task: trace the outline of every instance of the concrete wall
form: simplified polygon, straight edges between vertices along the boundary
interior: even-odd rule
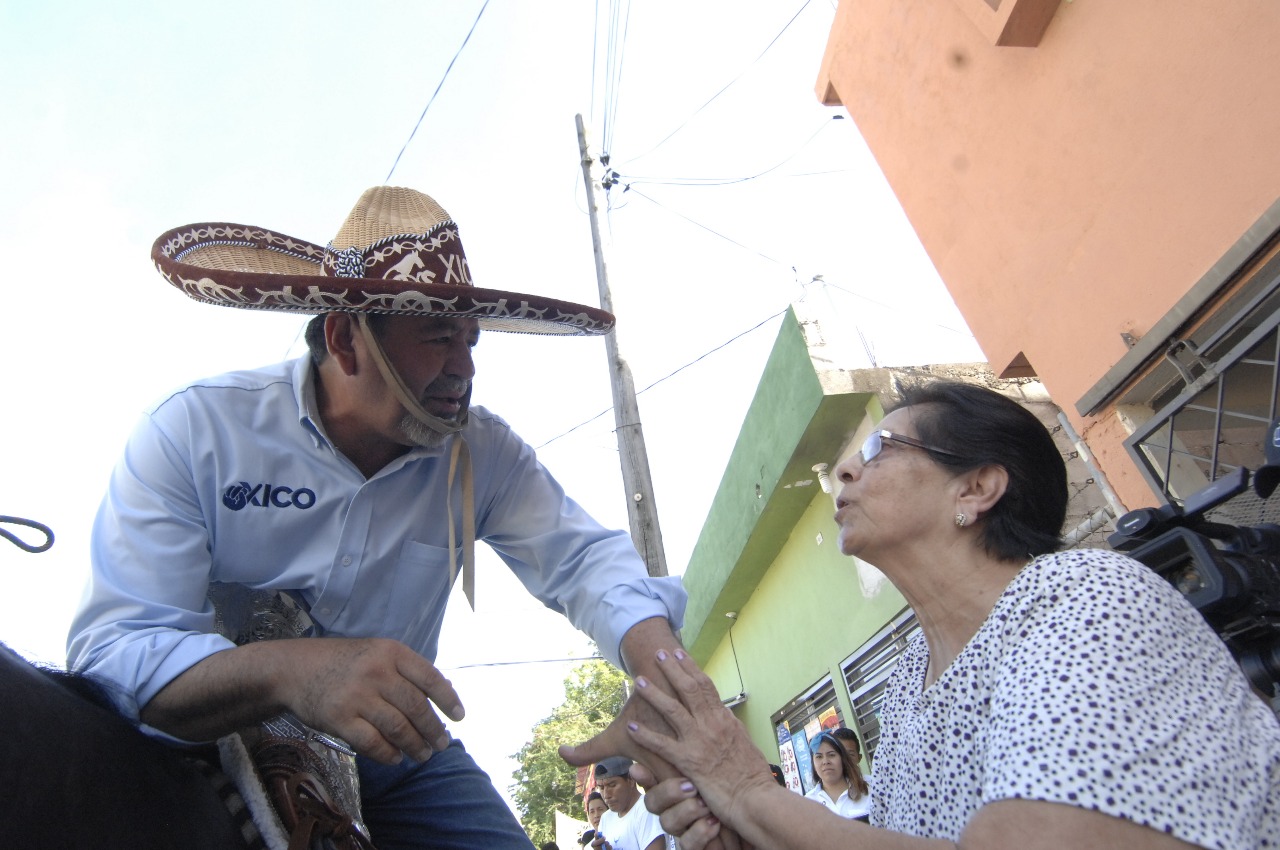
[[[1154,499],[1119,443],[1128,435],[1109,408],[1085,419],[1071,408],[1128,351],[1122,332],[1140,339],[1280,196],[1280,99],[1275,96],[1280,38],[1280,5],[1270,0],[1234,0],[1230,3],[1086,0],[1041,5],[1053,15],[1035,47],[998,47],[980,20],[982,5],[968,0],[841,0],[819,76],[818,93],[828,103],[843,103],[870,146],[925,247],[997,374],[1037,374],[1088,441],[1127,507],[1150,504]],[[1003,0],[1002,10],[1028,0]]]

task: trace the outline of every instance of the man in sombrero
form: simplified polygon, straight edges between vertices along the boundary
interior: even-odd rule
[[[458,572],[473,599],[472,541],[487,541],[534,596],[595,639],[603,654],[632,673],[645,672],[659,649],[675,647],[686,599],[677,579],[649,577],[627,534],[602,528],[571,500],[502,419],[470,402],[474,366],[471,351],[481,330],[600,335],[612,328],[612,315],[578,304],[473,286],[456,225],[434,199],[406,188],[377,187],[366,192],[327,248],[256,227],[219,223],[190,225],[162,234],[151,253],[163,277],[195,299],[236,307],[314,313],[306,334],[311,355],[262,369],[201,380],[159,401],[135,430],[109,483],[92,535],[92,575],[69,639],[69,666],[107,684],[122,711],[154,736],[176,742],[208,742],[286,711],[323,734],[339,737],[357,751],[365,818],[377,846],[529,848],[529,841],[485,775],[446,730],[439,715],[461,719],[462,701],[433,664],[448,593]],[[309,629],[324,639],[237,640],[226,589],[288,596],[304,614]],[[620,732],[579,748],[578,759],[591,761],[629,748]]]

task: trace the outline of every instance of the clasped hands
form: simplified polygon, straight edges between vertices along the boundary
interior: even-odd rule
[[[737,850],[749,847],[734,831],[725,826],[713,811],[733,823],[756,789],[775,785],[764,757],[751,742],[742,725],[723,704],[714,685],[682,649],[657,651],[649,676],[636,676],[636,690],[619,717],[604,733],[577,747],[561,747],[561,756],[571,764],[584,765],[609,755],[623,754],[638,762],[631,775],[646,788],[645,805],[659,816],[664,830],[679,837],[683,850]]]

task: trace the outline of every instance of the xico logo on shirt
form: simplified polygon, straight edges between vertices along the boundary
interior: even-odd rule
[[[314,505],[317,499],[315,492],[305,487],[296,489],[286,486],[261,483],[254,485],[245,480],[227,487],[222,496],[223,505],[233,511],[239,511],[249,506],[308,509]]]

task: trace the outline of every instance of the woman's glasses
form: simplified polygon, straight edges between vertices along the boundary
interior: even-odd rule
[[[860,456],[864,465],[879,455],[883,448],[884,441],[890,441],[935,453],[958,458],[962,456],[952,452],[928,445],[914,438],[901,435],[885,430],[877,430],[870,433],[861,447]]]

